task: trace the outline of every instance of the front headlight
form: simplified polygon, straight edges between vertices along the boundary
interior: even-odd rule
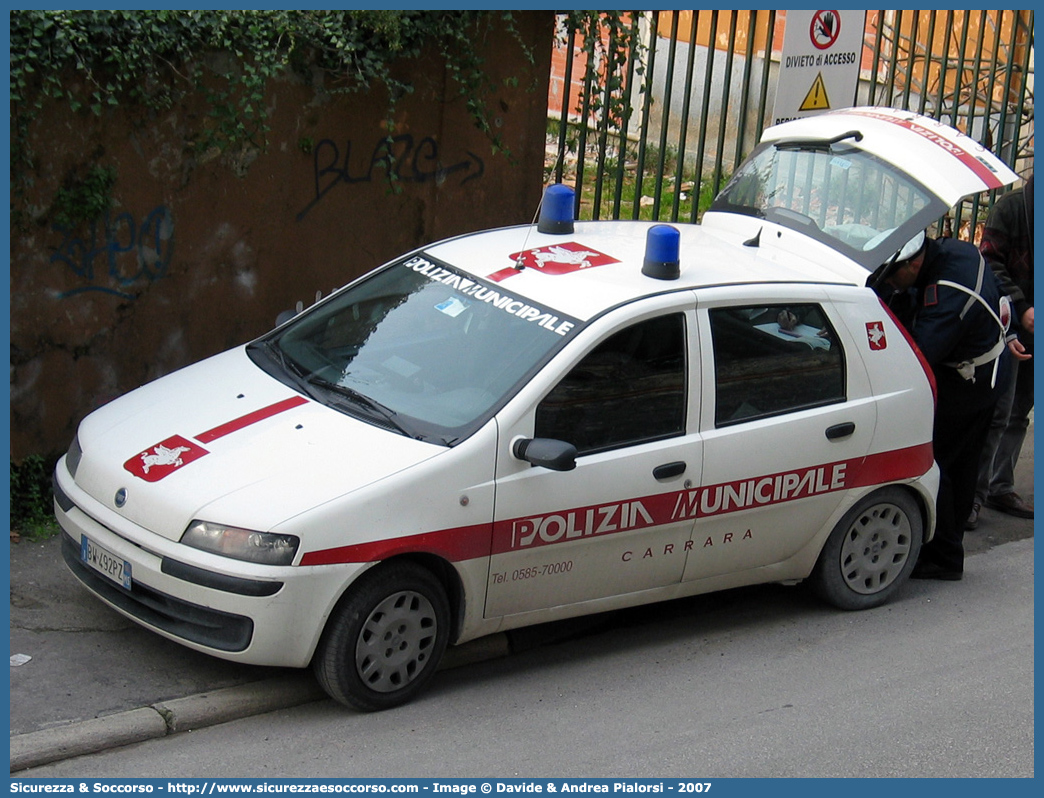
[[[194,520],[183,534],[180,542],[189,546],[231,558],[267,565],[288,565],[292,563],[300,542],[297,536],[255,531],[222,525],[200,520]]]

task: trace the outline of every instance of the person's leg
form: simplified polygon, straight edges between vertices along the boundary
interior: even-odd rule
[[[948,413],[944,411],[937,414],[933,439],[935,457],[940,469],[940,485],[937,501],[937,520],[935,537],[923,547],[913,576],[919,578],[944,578],[959,579],[964,567],[964,523],[971,509],[983,446],[993,415],[993,405],[970,413]]]
[[[1033,374],[1032,361],[1024,361],[1018,364],[1011,408],[1005,428],[997,443],[997,449],[993,459],[993,468],[986,498],[987,506],[1022,517],[1033,517],[1033,506],[1015,493],[1014,473],[1028,429],[1029,417],[1034,405]]]
[[[992,493],[991,486],[992,480],[997,471],[998,450],[1009,420],[1016,389],[1017,369],[1012,367],[1009,372],[1010,376],[997,402],[985,440],[979,466],[972,508],[965,524],[965,529],[975,529],[978,524],[978,516],[982,507],[986,505],[988,496]]]

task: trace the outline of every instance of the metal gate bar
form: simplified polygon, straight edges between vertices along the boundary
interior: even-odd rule
[[[737,164],[749,153],[769,121],[782,39],[776,27],[785,12],[748,10],[630,12],[597,41],[588,41],[568,27],[560,40],[572,56],[565,59],[566,103],[575,74],[582,75],[577,107],[562,109],[550,179],[577,187],[577,218],[622,218],[696,222]],[[864,68],[851,103],[906,108],[945,121],[975,137],[1026,177],[1032,169],[1033,115],[1032,67],[1034,11],[868,10],[864,41]],[[978,226],[996,195],[977,196],[958,206],[944,222],[943,233],[976,239]],[[624,51],[617,43],[629,37],[641,45]],[[576,152],[575,164],[569,168],[569,152]]]

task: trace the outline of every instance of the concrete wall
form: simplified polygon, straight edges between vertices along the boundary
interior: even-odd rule
[[[116,110],[100,118],[70,112],[65,104],[49,105],[31,129],[36,161],[31,189],[15,206],[28,211],[25,224],[11,226],[11,457],[17,461],[30,454],[53,455],[65,450],[81,417],[112,398],[185,365],[247,341],[270,329],[277,314],[302,300],[305,305],[406,250],[431,241],[475,229],[531,221],[541,193],[548,77],[553,18],[549,11],[518,15],[522,32],[535,54],[536,77],[507,33],[483,44],[494,77],[519,77],[518,89],[503,89],[490,108],[511,157],[493,152],[488,139],[474,125],[438,59],[429,58],[412,76],[418,90],[400,101],[394,134],[401,191],[392,193],[386,180],[386,93],[331,95],[289,77],[273,83],[267,100],[271,126],[266,151],[192,154],[185,133],[205,110],[188,102],[143,122],[139,113]],[[112,211],[73,230],[59,230],[48,211],[62,182],[94,165],[114,167],[117,174]]]

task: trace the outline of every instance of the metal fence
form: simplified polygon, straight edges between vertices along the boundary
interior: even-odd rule
[[[696,221],[771,120],[786,18],[786,11],[701,10],[695,11],[636,12],[585,38],[561,17],[554,50],[549,104],[548,181],[573,183],[577,191],[578,218],[652,219],[662,221]],[[984,144],[1025,177],[1033,170],[1033,11],[866,11],[859,80],[854,96],[839,105],[880,105],[911,110],[945,121]],[[984,195],[961,204],[940,222],[939,233],[977,240],[979,223],[995,197]]]

